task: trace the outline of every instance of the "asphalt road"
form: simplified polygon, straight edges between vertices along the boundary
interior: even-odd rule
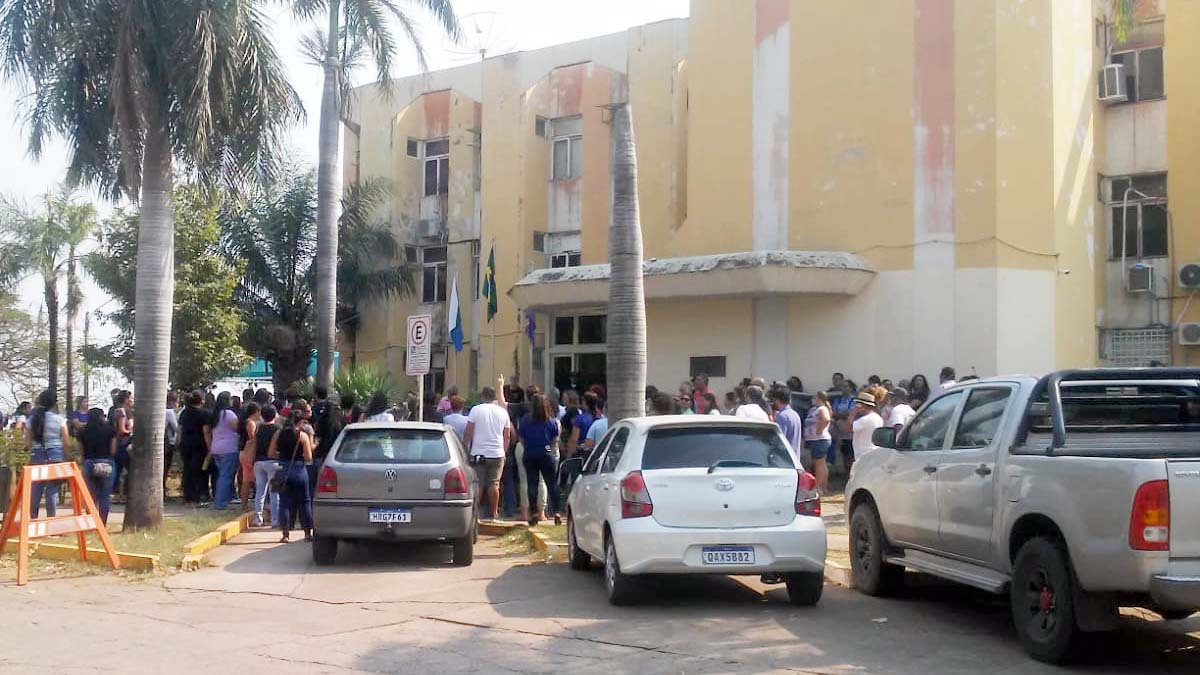
[[[481,540],[472,568],[450,567],[447,548],[386,549],[358,546],[344,550],[335,568],[314,568],[305,543],[277,546],[271,533],[250,533],[213,553],[220,566],[149,582],[132,583],[112,576],[38,581],[22,588],[0,583],[0,672],[36,674],[81,672],[146,673],[509,673],[859,673],[932,674],[985,673],[1025,674],[1065,672],[1029,660],[1016,644],[1003,602],[982,593],[916,578],[905,595],[893,600],[874,599],[831,585],[818,608],[792,608],[781,587],[764,588],[752,579],[675,578],[663,580],[642,606],[614,609],[604,600],[599,569],[584,573],[505,552],[492,541]],[[1120,632],[1095,641],[1086,662],[1073,670],[1085,673],[1200,673],[1200,617],[1172,624],[1129,615]]]

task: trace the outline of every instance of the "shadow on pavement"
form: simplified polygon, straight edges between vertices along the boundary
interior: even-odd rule
[[[315,566],[311,556],[311,544],[302,540],[293,540],[290,544],[280,545],[264,542],[239,544],[246,546],[261,545],[264,549],[246,554],[224,566],[225,571],[235,574],[366,574],[386,571],[452,569],[450,545],[433,542],[384,543],[380,542],[340,542],[336,562],[330,566]],[[477,561],[506,557],[503,554],[486,552],[477,550],[475,557]]]

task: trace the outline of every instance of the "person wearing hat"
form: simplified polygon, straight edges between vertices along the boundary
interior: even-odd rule
[[[852,435],[852,445],[854,457],[858,457],[876,447],[872,440],[872,435],[875,430],[883,426],[883,420],[876,410],[876,397],[870,391],[863,391],[858,394],[855,400],[855,406],[850,416]],[[852,464],[853,459],[848,458],[847,467]]]
[[[915,415],[915,411],[909,404],[909,396],[907,390],[902,387],[894,387],[889,394],[889,400],[892,406],[890,415],[887,420],[887,425],[893,427],[898,434]]]

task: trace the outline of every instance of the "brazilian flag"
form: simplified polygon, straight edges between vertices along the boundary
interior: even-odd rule
[[[494,242],[484,271],[483,280],[482,294],[488,300],[487,307],[487,322],[491,322],[498,309],[498,297],[495,279],[495,244]]]

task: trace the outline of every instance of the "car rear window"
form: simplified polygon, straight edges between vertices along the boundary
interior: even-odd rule
[[[1063,383],[1061,395],[1067,432],[1094,432],[1101,433],[1155,431],[1200,431],[1200,387],[1189,384],[1163,383],[1111,383],[1082,385],[1073,383]],[[1046,400],[1043,396],[1039,402],[1043,404],[1035,413],[1031,427],[1034,432],[1050,432],[1050,422]]]
[[[350,464],[443,464],[450,460],[450,452],[442,431],[415,429],[364,429],[356,430],[346,429],[335,457],[338,462]]]
[[[778,432],[772,428],[737,426],[720,427],[706,426],[702,428],[661,428],[651,430],[647,437],[642,458],[642,470],[712,467],[716,462],[729,462],[728,466],[755,466],[794,469],[795,465],[788,450]]]

